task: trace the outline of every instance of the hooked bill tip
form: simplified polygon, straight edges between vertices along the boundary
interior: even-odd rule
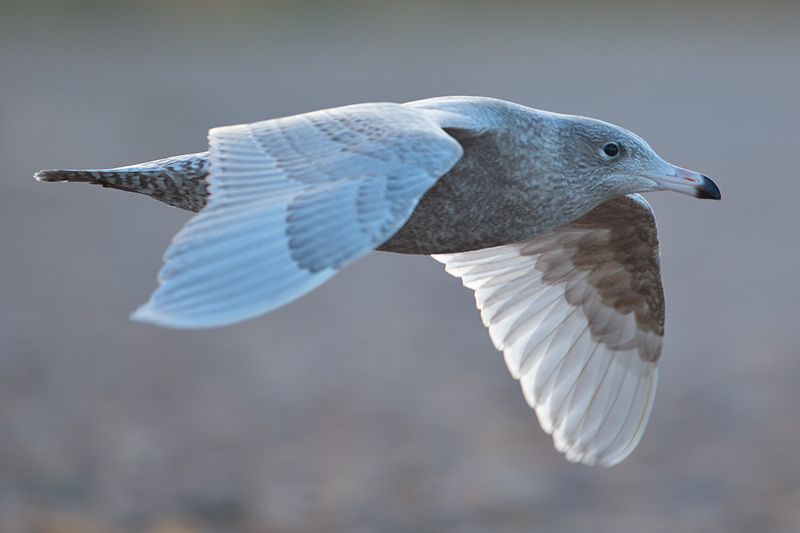
[[[721,200],[721,192],[719,188],[711,179],[704,175],[703,174],[701,183],[697,186],[695,196],[701,199],[706,199]]]

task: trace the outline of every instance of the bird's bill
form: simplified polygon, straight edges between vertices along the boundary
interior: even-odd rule
[[[656,190],[668,190],[685,194],[691,195],[697,198],[721,200],[721,193],[717,185],[710,179],[706,176],[694,171],[675,166],[670,165],[672,169],[670,175],[651,178],[656,182]]]

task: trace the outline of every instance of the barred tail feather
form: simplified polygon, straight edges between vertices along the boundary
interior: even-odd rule
[[[96,183],[97,181],[99,172],[78,170],[72,170],[56,169],[54,170],[42,170],[38,171],[34,174],[34,178],[38,181],[43,182],[81,182]]]
[[[206,178],[209,164],[207,152],[177,156],[135,165],[109,169],[72,170],[68,169],[40,170],[33,175],[36,180],[42,182],[80,182],[100,185],[104,187],[145,194],[174,207],[197,212],[206,204],[208,195]]]

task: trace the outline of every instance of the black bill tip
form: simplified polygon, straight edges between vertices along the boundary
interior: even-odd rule
[[[721,200],[721,193],[718,187],[711,179],[704,175],[703,175],[700,183],[696,187],[695,197],[702,199],[706,199]]]

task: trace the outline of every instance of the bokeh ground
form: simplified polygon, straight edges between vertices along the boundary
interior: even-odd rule
[[[679,6],[655,9],[625,3],[548,8],[526,3],[372,3],[260,4],[168,2],[122,9],[119,4],[7,5],[0,26],[0,531],[439,532],[674,532],[800,532],[800,319],[800,245],[798,216],[800,128],[800,12],[789,4]],[[29,177],[37,168],[111,166],[203,149],[206,128],[361,101],[402,101],[443,94],[491,95],[546,109],[596,116],[636,130],[670,161],[711,175],[723,189],[722,203],[704,202],[665,193],[650,196],[659,220],[669,316],[660,387],[648,430],[634,455],[610,471],[569,464],[553,449],[482,328],[470,293],[429,258],[373,254],[295,304],[242,325],[205,332],[175,332],[132,323],[125,318],[152,290],[162,251],[188,215],[149,200],[99,188],[37,184]]]

